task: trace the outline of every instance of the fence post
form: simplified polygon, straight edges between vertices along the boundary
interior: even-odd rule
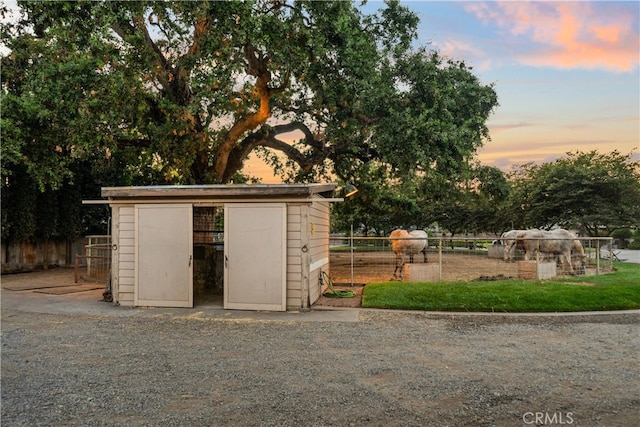
[[[596,241],[596,275],[599,275],[600,273],[600,241],[598,238]]]
[[[608,244],[610,249],[609,264],[610,270],[613,271],[613,262],[614,258],[613,253],[613,239],[612,237],[608,237]]]
[[[536,256],[536,280],[540,280],[539,273],[540,268],[539,270],[540,248],[540,239],[537,239],[536,241],[537,245]]]
[[[354,233],[353,222],[353,218],[351,218],[350,239],[350,263],[351,285],[353,288],[354,284]]]
[[[93,241],[92,236],[88,236],[88,244],[84,249],[84,255],[89,256],[86,260],[87,266],[87,275],[88,277],[92,277],[91,273],[92,271],[92,267],[91,262],[92,264],[91,256],[93,255],[92,250]]]
[[[443,278],[443,274],[442,255],[442,250],[443,238],[441,235],[439,238],[438,249],[439,260],[438,258],[439,264],[439,281],[442,282]]]

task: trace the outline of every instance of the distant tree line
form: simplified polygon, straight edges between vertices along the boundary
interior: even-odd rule
[[[363,234],[384,236],[396,227],[413,228],[437,227],[447,233],[482,233],[497,234],[510,229],[542,228],[547,229],[558,227],[577,230],[587,236],[609,236],[622,230],[637,230],[640,226],[640,162],[631,160],[631,156],[616,152],[606,153],[577,151],[570,153],[555,161],[541,164],[528,163],[516,166],[507,174],[495,167],[473,164],[446,179],[427,175],[416,176],[414,180],[380,186],[364,175],[357,184],[360,191],[343,203],[334,205],[333,212],[334,229],[349,230],[352,220],[356,230]]]

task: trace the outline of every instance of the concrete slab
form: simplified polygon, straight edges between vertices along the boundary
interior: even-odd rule
[[[624,260],[627,262],[640,264],[640,250],[622,249],[615,249],[614,251],[619,259]]]
[[[278,312],[259,311],[225,310],[219,300],[206,301],[191,308],[138,307],[134,308],[120,306],[104,301],[102,295],[104,287],[99,284],[74,284],[73,269],[54,269],[45,271],[2,276],[0,295],[0,304],[3,309],[9,308],[13,310],[38,313],[101,316],[168,316],[177,318],[210,319],[219,319],[243,321],[329,321],[354,322],[358,320],[359,310],[351,308]]]

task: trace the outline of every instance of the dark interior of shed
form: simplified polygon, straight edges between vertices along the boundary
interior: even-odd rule
[[[193,253],[194,257],[193,286],[194,305],[216,303],[222,304],[224,291],[224,206],[213,206],[209,207],[193,207]]]

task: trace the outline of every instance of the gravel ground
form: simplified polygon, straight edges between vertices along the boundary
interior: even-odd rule
[[[524,316],[460,316],[406,312],[360,310],[356,321],[315,321],[243,319],[199,313],[184,315],[153,310],[144,315],[50,314],[17,310],[2,304],[2,426],[51,426],[360,426],[524,426],[531,425],[628,426],[637,424],[640,405],[639,356],[640,352],[640,314],[542,317]]]

